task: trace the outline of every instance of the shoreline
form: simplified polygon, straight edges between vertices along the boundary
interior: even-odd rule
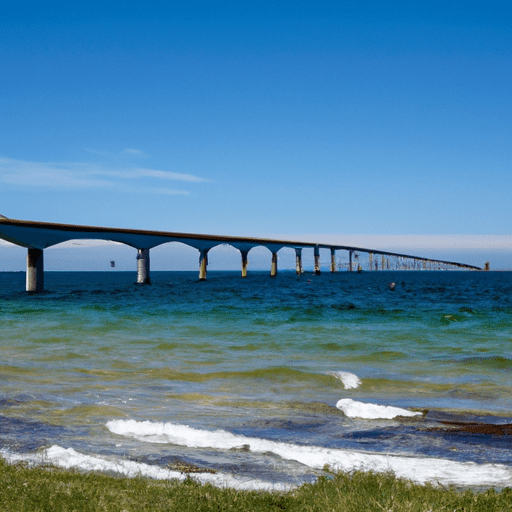
[[[369,472],[336,473],[328,471],[314,482],[286,491],[255,491],[216,487],[210,484],[200,484],[193,479],[193,473],[184,472],[184,480],[157,480],[138,476],[133,478],[96,472],[84,472],[48,466],[30,467],[25,464],[10,464],[0,457],[0,506],[4,511],[59,510],[104,510],[108,511],[133,510],[142,511],[157,510],[161,511],[242,510],[246,511],[278,510],[297,511],[316,510],[355,511],[362,510],[369,511],[392,510],[396,512],[415,510],[454,510],[495,512],[512,509],[512,488],[508,487],[501,490],[488,489],[484,491],[450,488],[428,484],[415,484],[405,479],[396,478],[392,473],[381,474]]]

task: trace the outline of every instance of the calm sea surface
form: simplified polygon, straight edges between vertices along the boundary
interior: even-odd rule
[[[197,282],[197,272],[153,272],[151,286],[136,286],[134,273],[112,271],[103,273],[46,272],[44,294],[30,295],[24,292],[25,273],[0,273],[0,453],[9,460],[49,461],[62,466],[165,478],[181,477],[189,471],[200,480],[238,487],[279,489],[316,478],[325,468],[390,470],[418,481],[436,481],[463,486],[512,486],[512,273],[491,272],[373,272],[312,275],[281,272],[276,278],[255,271],[242,280],[237,272],[209,272],[207,282]],[[397,283],[393,292],[387,284]]]

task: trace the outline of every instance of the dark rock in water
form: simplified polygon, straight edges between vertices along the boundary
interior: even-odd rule
[[[433,427],[425,429],[425,431],[441,431],[453,433],[481,434],[488,435],[512,435],[512,425],[510,424],[501,425],[491,424],[470,423],[448,422],[443,421],[442,424],[447,426],[445,427]]]

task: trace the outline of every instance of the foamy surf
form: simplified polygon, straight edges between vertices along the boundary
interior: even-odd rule
[[[78,452],[71,448],[65,448],[55,445],[37,454],[20,454],[9,452],[4,450],[0,451],[0,455],[10,463],[26,462],[32,465],[50,464],[67,469],[76,469],[84,471],[96,471],[121,475],[131,478],[140,476],[162,480],[185,480],[188,475],[164,467],[126,460],[107,459],[96,455],[86,455]],[[226,487],[243,490],[285,491],[291,489],[289,485],[268,482],[256,479],[239,478],[223,473],[195,473],[188,476],[201,483],[209,483],[218,487]]]
[[[358,376],[352,373],[343,371],[335,371],[331,372],[326,372],[330,375],[340,380],[343,384],[345,389],[354,389],[360,386],[362,382]]]
[[[347,417],[365,419],[392,419],[401,416],[410,417],[417,416],[421,416],[422,413],[409,411],[409,410],[391,406],[385,406],[369,403],[365,403],[346,398],[338,400],[336,407],[342,411]]]
[[[428,482],[466,486],[486,486],[503,487],[512,485],[512,469],[503,465],[491,464],[462,463],[436,458],[423,458],[365,453],[347,450],[291,444],[233,434],[222,430],[211,431],[193,428],[188,426],[169,423],[155,423],[147,421],[121,420],[108,421],[106,426],[112,433],[148,442],[167,443],[194,448],[207,448],[221,450],[241,448],[265,455],[269,453],[277,455],[283,459],[295,461],[315,469],[320,469],[327,465],[335,470],[348,472],[356,470],[383,472],[391,471],[398,477],[406,478],[418,483]]]

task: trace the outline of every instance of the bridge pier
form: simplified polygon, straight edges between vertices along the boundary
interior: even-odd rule
[[[349,272],[352,272],[353,270],[353,264],[352,260],[353,256],[353,250],[349,250],[349,269],[348,267]]]
[[[316,275],[321,275],[320,258],[319,247],[315,245],[314,250],[314,274]]]
[[[330,268],[331,273],[336,272],[336,265],[335,254],[335,250],[336,249],[332,248],[330,250],[331,255],[331,259]]]
[[[295,248],[296,258],[296,271],[297,275],[299,275],[303,272],[302,261],[302,249],[300,248]]]
[[[202,249],[201,251],[200,249],[199,266],[199,280],[206,280],[207,273],[208,255],[207,257],[208,251],[208,249]]]
[[[137,249],[137,284],[150,284],[150,262],[149,249]]]
[[[44,291],[44,257],[42,249],[33,248],[29,248],[27,254],[26,286],[26,292],[38,293]]]
[[[277,252],[272,252],[271,267],[271,274],[270,272],[271,277],[275,277],[277,275],[278,265],[277,256]]]
[[[247,277],[248,256],[248,251],[241,251],[241,256],[242,266],[241,277],[243,278]]]

